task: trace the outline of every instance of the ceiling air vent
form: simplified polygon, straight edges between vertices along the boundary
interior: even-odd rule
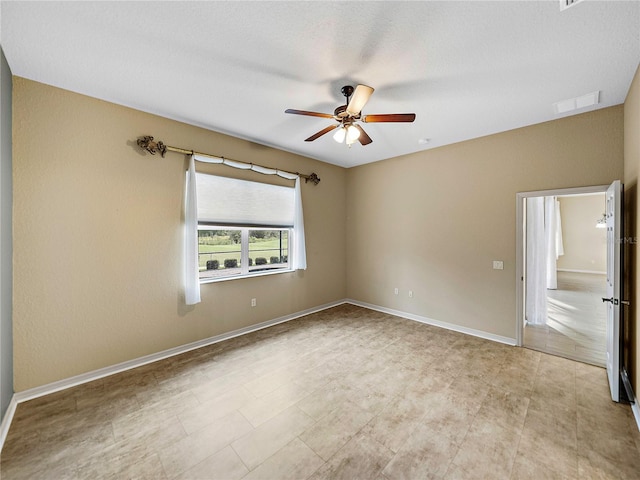
[[[574,5],[583,1],[584,0],[559,0],[560,2],[560,11],[566,10],[568,8]]]
[[[554,103],[553,106],[555,114],[563,114],[571,111],[596,105],[600,102],[599,97],[600,90],[588,94]]]

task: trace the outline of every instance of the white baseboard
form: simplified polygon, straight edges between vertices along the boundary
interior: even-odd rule
[[[0,424],[0,452],[1,452],[6,438],[9,431],[12,420],[16,410],[17,402],[14,394],[11,399],[1,423]]]
[[[346,303],[346,299],[342,299],[284,316],[232,331],[138,358],[78,375],[30,389],[15,393],[12,398],[0,425],[0,453],[2,448],[17,406],[20,403],[109,376],[177,355],[266,328]]]
[[[580,273],[591,274],[606,275],[606,271],[596,271],[588,270],[568,269],[557,269],[558,272]]]
[[[631,409],[634,415],[639,432],[640,430],[640,406],[638,402],[638,398],[637,398],[634,393],[634,402],[635,403],[631,404]]]
[[[397,316],[422,323],[442,328],[497,342],[514,346],[516,345],[516,339],[493,334],[487,332],[436,320],[426,317],[392,309],[351,299],[347,299],[345,302]]]

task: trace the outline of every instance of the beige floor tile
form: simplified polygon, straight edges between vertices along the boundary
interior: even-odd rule
[[[520,431],[514,428],[504,428],[499,426],[487,419],[480,419],[476,418],[453,460],[453,464],[457,465],[463,470],[480,478],[490,478],[492,474],[494,478],[509,478],[520,439]]]
[[[621,464],[625,463],[637,466],[640,474],[640,454],[630,430],[635,427],[631,418],[624,415],[612,421],[612,419],[603,420],[589,412],[579,409],[578,416],[577,436],[578,442],[578,451],[589,459],[591,452],[595,452],[600,456],[616,464]]]
[[[287,444],[312,424],[314,420],[296,407],[292,406],[253,430],[246,435],[232,443],[233,448],[251,471],[265,460]]]
[[[503,365],[497,375],[487,380],[489,384],[496,387],[522,397],[529,397],[534,387],[535,382],[537,366],[532,364],[524,366],[515,363],[511,363],[508,359]]]
[[[251,423],[255,428],[298,402],[304,398],[310,393],[308,389],[293,382],[285,384],[270,392],[260,397],[248,400],[243,403],[237,403],[236,407]]]
[[[161,449],[167,446],[175,443],[186,437],[187,433],[176,416],[165,417],[160,423],[156,418],[152,421],[127,423],[125,422],[113,423],[114,434],[117,442],[123,442],[133,448],[143,445],[157,449]]]
[[[218,419],[223,417],[249,403],[254,398],[242,387],[236,387],[206,402],[190,406],[177,415],[177,417],[188,434],[198,430]]]
[[[385,447],[367,435],[359,434],[353,438],[328,461],[321,467],[316,472],[311,478],[313,480],[369,480],[378,476],[384,467],[392,457],[393,453]]]
[[[539,461],[534,455],[528,455],[518,454],[515,459],[510,478],[513,480],[540,480],[545,479],[562,480],[579,480],[577,468],[573,471],[559,471],[551,466],[548,466]]]
[[[493,422],[496,426],[506,429],[515,429],[520,432],[523,427],[530,400],[526,397],[522,397],[511,392],[500,389],[496,387],[491,387],[488,392],[476,416],[476,419]]]
[[[553,431],[549,426],[550,421],[544,429],[540,426],[533,428],[529,427],[525,421],[525,427],[522,432],[518,449],[518,455],[523,456],[552,471],[569,478],[574,478],[577,474],[577,449],[570,436],[562,435],[558,435],[559,429]]]
[[[238,480],[244,477],[249,471],[231,447],[227,446],[218,452],[206,458],[196,465],[177,477],[177,480]]]
[[[79,466],[78,471],[79,478],[88,479],[111,479],[115,480],[125,478],[144,478],[165,479],[166,477],[162,464],[157,453],[151,449],[143,447],[135,448],[125,445],[121,443],[111,448],[96,454],[88,461]]]
[[[300,439],[296,438],[276,453],[261,464],[254,470],[249,473],[243,480],[304,480],[311,476],[318,468],[324,464],[324,461],[317,455],[303,442]]]
[[[380,413],[363,428],[363,432],[369,435],[380,443],[384,445],[392,451],[397,452],[420,422],[430,408],[429,403],[420,398],[404,397],[395,397]]]
[[[248,382],[256,378],[255,374],[247,368],[240,368],[235,370],[228,371],[227,374],[216,378],[210,379],[197,386],[192,387],[190,390],[200,403],[205,403],[214,400],[232,390],[239,387]]]
[[[343,403],[353,399],[356,396],[362,395],[361,391],[353,386],[344,384],[336,380],[334,380],[312,392],[296,403],[298,408],[316,420],[322,418]]]
[[[436,477],[441,477],[445,475],[451,463],[458,452],[459,446],[454,440],[445,435],[433,430],[427,425],[419,425],[402,447],[383,470],[383,474],[390,478],[400,480],[407,480]]]
[[[248,421],[238,412],[234,412],[218,420],[193,433],[181,440],[159,451],[159,455],[165,471],[169,478],[174,478],[193,467],[208,457],[219,451],[235,440],[250,432],[253,428]]]
[[[118,479],[183,479],[288,478],[394,480],[399,479],[532,478],[637,478],[640,434],[629,406],[611,402],[605,370],[524,348],[516,348],[349,305],[344,305],[20,404],[13,421],[0,458],[1,480]]]
[[[189,388],[184,390],[178,390],[164,391],[159,393],[152,398],[148,398],[143,401],[139,399],[141,404],[141,408],[132,414],[131,418],[135,417],[142,421],[144,419],[152,421],[159,416],[176,415],[182,412],[186,409],[198,405],[200,402]]]
[[[467,381],[460,381],[456,379],[451,385],[441,392],[425,395],[424,402],[429,407],[421,422],[434,432],[447,436],[456,443],[461,443],[488,393],[490,386],[477,383],[473,384]]]
[[[432,476],[429,478],[436,478],[444,480],[509,480],[511,471],[505,478],[501,472],[485,471],[468,471],[459,466],[452,462],[444,476],[437,476],[439,477]]]
[[[600,479],[608,479],[637,480],[640,476],[640,455],[635,455],[630,450],[624,458],[613,460],[602,455],[597,452],[589,451],[585,452],[581,451],[578,458],[578,470],[579,478]]]
[[[339,404],[337,408],[308,428],[300,435],[300,439],[306,443],[317,454],[326,461],[346,443],[373,417],[372,413],[362,409],[349,401]]]
[[[291,374],[290,370],[287,368],[281,368],[265,374],[244,384],[244,387],[256,397],[261,397],[275,390],[281,386],[292,383],[297,377]]]
[[[536,399],[545,404],[554,403],[574,409],[577,405],[577,401],[575,387],[564,384],[557,384],[549,382],[542,382],[538,379],[535,384],[533,389],[530,395],[532,399]]]

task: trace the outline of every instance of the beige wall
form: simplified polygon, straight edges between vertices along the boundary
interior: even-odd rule
[[[638,174],[640,167],[640,66],[633,80],[624,105],[624,174],[625,202],[625,230],[627,241],[625,245],[625,297],[630,300],[630,308],[626,311],[625,322],[626,331],[625,342],[628,348],[628,358],[625,359],[630,368],[629,372],[636,396],[640,395],[640,356],[638,352],[640,345],[640,329],[638,325],[638,311],[637,301],[640,296],[640,283],[638,277],[640,258],[637,253],[637,245],[639,236],[637,227],[640,214],[638,207]]]
[[[20,391],[344,298],[345,294],[345,170],[334,166],[19,78],[14,78],[14,300],[15,390]],[[317,172],[323,181],[317,186],[302,183],[308,260],[307,271],[202,285],[202,303],[192,308],[184,307],[181,295],[181,217],[185,161],[179,154],[168,154],[166,158],[141,153],[134,144],[137,137],[148,133],[169,144],[304,173]],[[250,298],[257,297],[258,307],[250,308]]]
[[[594,195],[559,197],[562,225],[564,254],[558,258],[557,265],[558,269],[605,273],[607,269],[606,240],[606,229],[600,229],[595,227],[597,220],[602,217],[606,207],[604,194]]]
[[[623,176],[623,107],[617,106],[406,156],[349,169],[347,177],[347,291],[350,298],[514,339],[516,332],[516,283],[515,278],[516,192],[607,184]],[[492,260],[504,260],[504,270],[492,270]],[[393,295],[394,286],[400,288],[400,296]],[[408,298],[407,290],[413,290],[414,298]]]
[[[506,337],[515,337],[515,192],[610,183],[623,175],[623,107],[615,107],[346,170],[298,156],[15,77],[14,88],[14,329],[15,388],[19,391],[344,298],[355,299]],[[183,307],[181,296],[181,216],[184,161],[173,153],[164,158],[141,154],[134,145],[136,137],[149,133],[170,144],[302,172],[316,171],[322,179],[319,186],[303,185],[309,270],[302,272],[203,285],[203,303],[192,308]],[[492,260],[504,260],[504,271],[492,270]],[[258,298],[258,309],[248,305],[251,297]]]

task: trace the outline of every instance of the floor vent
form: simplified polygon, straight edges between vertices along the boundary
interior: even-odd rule
[[[584,0],[559,0],[560,2],[560,11],[566,10],[568,8],[574,5],[583,1]]]

